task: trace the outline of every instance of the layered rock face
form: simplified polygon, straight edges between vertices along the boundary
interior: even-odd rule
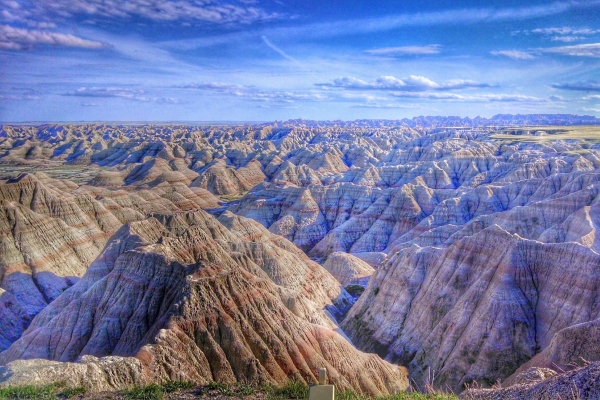
[[[512,400],[529,399],[536,400],[557,399],[590,400],[600,398],[600,363],[594,363],[590,365],[559,374],[552,370],[541,368],[531,368],[518,375],[515,383],[507,387],[494,389],[471,389],[464,392],[460,398],[464,400],[494,400],[499,399]]]
[[[216,206],[218,202],[210,193],[206,192],[214,201],[194,191],[200,189],[180,188],[172,185],[134,193],[75,185],[71,182],[52,179],[42,173],[24,175],[0,183],[0,295],[0,350],[4,350],[21,335],[33,317],[79,279],[102,250],[108,239],[125,223],[142,219],[147,215],[159,212],[175,212]]]
[[[3,290],[0,296],[0,349],[4,350],[19,337],[34,316],[82,276],[89,265],[100,252],[109,237],[121,226],[121,222],[99,202],[86,195],[74,195],[43,184],[34,175],[24,175],[17,179],[0,184],[0,286]]]
[[[131,357],[126,358],[112,356],[101,358],[90,356],[83,356],[78,363],[66,363],[39,359],[35,360],[22,360],[14,361],[5,366],[0,368],[0,387],[17,386],[43,386],[55,384],[58,382],[72,388],[83,387],[90,391],[111,391],[146,385],[150,382],[143,369],[142,363],[138,359]]]
[[[449,384],[455,391],[476,380],[490,385],[509,376],[522,364],[547,347],[563,329],[598,318],[598,310],[593,306],[598,295],[597,275],[600,256],[592,250],[576,243],[547,244],[525,239],[494,226],[458,240],[446,248],[412,246],[395,253],[373,278],[366,291],[341,325],[360,348],[377,352],[396,362],[407,364],[414,379],[425,380],[429,367],[436,372],[436,384],[442,386]]]
[[[114,236],[83,278],[38,315],[18,341],[0,355],[0,364],[20,359],[42,358],[61,361],[72,361],[83,355],[137,357],[152,380],[185,379],[205,383],[213,380],[227,382],[243,381],[281,383],[291,378],[314,383],[318,368],[326,366],[334,383],[341,388],[353,388],[371,394],[383,394],[405,389],[408,383],[404,369],[381,360],[378,356],[359,352],[341,336],[327,327],[323,310],[343,293],[333,277],[284,239],[274,236],[256,222],[229,214],[221,216],[224,225],[208,214],[200,212],[160,216],[126,225]]]
[[[323,265],[324,268],[328,271],[341,283],[345,286],[353,284],[366,285],[366,284],[375,271],[375,269],[362,260],[347,253],[337,252],[331,254]]]

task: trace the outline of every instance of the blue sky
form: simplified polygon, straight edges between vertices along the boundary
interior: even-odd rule
[[[498,113],[574,113],[600,116],[600,0],[542,1],[408,0],[400,1],[226,0],[0,0],[0,121],[262,121],[295,118],[321,119],[398,118],[426,115],[491,116]]]

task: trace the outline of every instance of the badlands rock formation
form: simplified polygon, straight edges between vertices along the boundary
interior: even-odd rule
[[[151,213],[184,211],[217,206],[218,200],[208,192],[197,192],[197,189],[172,185],[134,193],[123,191],[78,186],[69,181],[56,181],[41,173],[23,175],[0,183],[0,286],[3,290],[0,299],[0,350],[4,350],[19,337],[35,315],[55,299],[82,276],[113,234],[125,223],[142,219]]]
[[[341,252],[331,253],[323,265],[323,267],[333,275],[342,285],[346,286],[352,284],[366,285],[366,284],[375,271],[375,269],[362,260],[350,254]]]
[[[92,356],[83,356],[80,361],[76,363],[51,361],[42,359],[32,360],[20,360],[12,362],[5,366],[0,368],[0,386],[44,386],[59,383],[72,388],[83,387],[90,391],[111,391],[125,389],[135,386],[146,386],[150,381],[144,373],[142,364],[138,359],[131,357],[119,357],[111,356],[100,359]]]
[[[461,391],[474,380],[487,387],[500,380],[510,384],[532,367],[559,369],[579,360],[600,361],[598,341],[599,241],[600,148],[598,127],[600,119],[567,115],[500,115],[490,118],[423,117],[397,121],[322,122],[297,120],[283,123],[231,126],[144,125],[140,126],[82,125],[5,126],[0,128],[0,247],[0,363],[7,363],[28,357],[70,362],[83,355],[137,357],[148,379],[182,378],[230,381],[244,379],[278,382],[293,376],[310,382],[320,364],[330,364],[337,383],[372,393],[395,391],[392,381],[407,382],[401,369],[353,349],[336,331],[347,335],[360,350],[376,353],[390,362],[406,366],[418,385],[435,375],[434,385]],[[365,291],[355,304],[341,286],[369,281]],[[36,167],[47,174],[19,174]],[[16,326],[2,327],[7,318],[16,318]],[[348,363],[338,361],[341,354],[351,354]],[[219,215],[218,222],[200,209]]]
[[[461,400],[513,400],[530,399],[535,400],[558,399],[595,399],[600,398],[600,363],[592,363],[591,365],[566,372],[558,374],[553,370],[541,368],[532,368],[525,371],[518,376],[518,380],[513,384],[505,388],[489,389],[471,389],[462,393]]]
[[[370,394],[384,394],[406,389],[408,383],[404,369],[381,360],[378,356],[359,352],[341,336],[325,326],[328,322],[322,310],[342,294],[335,279],[284,239],[275,236],[255,222],[229,214],[222,216],[225,226],[204,211],[192,213],[163,215],[125,225],[111,240],[83,278],[38,315],[21,337],[0,355],[0,363],[5,364],[13,360],[39,358],[62,361],[72,361],[83,355],[137,357],[143,363],[145,374],[154,380],[183,379],[204,383],[215,380],[225,382],[246,381],[269,383],[282,383],[292,378],[314,383],[318,367],[327,367],[332,381],[341,388],[354,388]]]

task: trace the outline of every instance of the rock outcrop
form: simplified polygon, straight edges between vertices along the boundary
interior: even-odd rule
[[[332,380],[339,388],[351,388],[372,394],[385,394],[405,389],[408,384],[405,371],[373,355],[360,352],[341,336],[324,325],[310,322],[323,320],[323,309],[342,293],[334,278],[283,239],[274,236],[256,223],[231,214],[222,217],[230,230],[207,213],[200,212],[162,216],[126,225],[114,236],[83,278],[38,315],[19,340],[0,355],[0,365],[19,359],[42,358],[67,362],[84,355],[138,357],[151,380],[184,379],[207,383],[213,380],[225,382],[246,381],[280,384],[291,378],[314,383],[318,368],[327,367]]]
[[[365,286],[371,276],[376,271],[371,266],[359,258],[347,253],[336,252],[331,254],[323,265],[324,268],[328,271],[340,282],[345,286],[352,284],[357,284]]]
[[[90,356],[83,356],[77,363],[67,362],[66,363],[41,359],[29,360],[20,360],[14,361],[0,368],[0,387],[21,386],[44,386],[59,383],[71,388],[82,387],[90,391],[111,391],[125,389],[137,386],[144,386],[150,382],[144,372],[142,364],[137,358],[130,357],[126,358],[112,356],[101,358]]]
[[[0,350],[4,350],[22,334],[35,315],[83,276],[89,266],[102,250],[108,239],[125,223],[143,219],[147,215],[160,212],[175,212],[210,208],[218,205],[217,199],[204,189],[173,185],[154,188],[152,192],[140,192],[132,193],[121,190],[100,189],[66,184],[38,173],[21,175],[17,178],[0,183],[0,289]]]
[[[516,383],[508,387],[492,389],[471,389],[463,392],[460,398],[464,400],[519,400],[524,399],[539,400],[554,399],[577,400],[590,400],[600,398],[600,363],[594,363],[588,366],[558,374],[551,370],[532,368],[520,374]]]
[[[600,256],[592,250],[576,243],[547,244],[525,239],[493,225],[473,235],[462,238],[444,248],[412,246],[397,252],[373,276],[366,290],[341,325],[359,349],[377,352],[388,359],[408,366],[411,376],[418,381],[424,381],[429,369],[435,371],[435,384],[443,387],[448,385],[457,391],[474,381],[490,385],[511,375],[520,366],[551,345],[553,338],[564,329],[599,318],[594,299],[599,295],[596,277]]]

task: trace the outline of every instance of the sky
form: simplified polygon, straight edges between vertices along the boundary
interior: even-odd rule
[[[541,1],[537,0],[402,0],[395,1],[333,0],[0,0],[0,122],[74,121],[269,121],[296,118],[327,120],[394,119],[424,115],[491,116],[500,113],[566,113],[600,116],[600,0]]]

